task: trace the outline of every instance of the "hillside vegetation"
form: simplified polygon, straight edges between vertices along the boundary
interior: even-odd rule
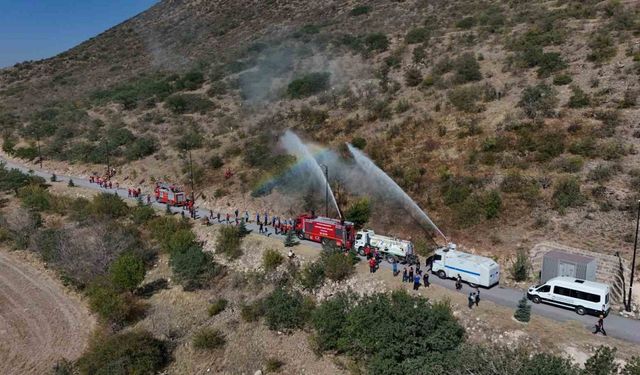
[[[193,150],[197,189],[219,206],[252,195],[270,197],[263,183],[289,167],[293,161],[275,146],[286,127],[341,152],[344,141],[361,148],[414,198],[453,239],[511,257],[515,249],[544,237],[604,252],[627,251],[633,239],[630,216],[640,188],[640,168],[635,157],[640,136],[638,102],[640,63],[640,11],[636,1],[500,1],[434,0],[347,2],[287,1],[182,2],[162,1],[148,11],[60,55],[43,61],[21,63],[0,72],[0,121],[5,152],[30,161],[38,157],[38,144],[45,158],[86,166],[86,170],[98,170],[108,159],[133,179],[187,180],[185,151]],[[374,201],[372,225],[403,235],[423,235],[419,229],[394,227],[394,220],[377,216]],[[335,180],[344,208],[357,201],[357,192],[343,191]],[[229,181],[222,177],[227,167],[235,173]]]

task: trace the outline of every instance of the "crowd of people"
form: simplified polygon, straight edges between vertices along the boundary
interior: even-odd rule
[[[268,227],[272,227],[275,234],[285,234],[294,229],[295,225],[295,221],[291,218],[285,218],[278,216],[270,216],[269,212],[255,213],[255,222],[259,229],[259,233],[270,235]],[[221,211],[215,212],[209,209],[209,215],[205,219],[205,223],[209,225],[215,222],[220,223],[232,224],[239,225],[241,222],[248,223],[252,222],[250,214],[246,209],[242,214],[238,208],[232,213],[227,212],[223,214]]]

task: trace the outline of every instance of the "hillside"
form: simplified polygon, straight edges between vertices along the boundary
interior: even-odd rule
[[[640,135],[638,102],[640,63],[640,6],[634,1],[368,1],[183,1],[162,1],[153,8],[54,58],[25,63],[0,71],[0,115],[4,152],[29,160],[37,159],[39,143],[48,168],[89,173],[103,170],[107,162],[117,166],[119,181],[149,190],[154,180],[188,182],[187,152],[192,152],[196,187],[202,205],[218,211],[267,210],[290,217],[308,207],[323,208],[323,188],[312,190],[295,178],[279,179],[295,163],[277,144],[287,127],[309,140],[345,156],[344,141],[362,149],[420,204],[445,233],[457,242],[507,261],[519,246],[528,249],[541,240],[551,240],[594,251],[629,254],[633,237],[633,210],[640,185],[640,167],[636,154]],[[419,239],[425,232],[392,202],[374,198],[371,225],[378,230]],[[336,174],[331,180],[343,210],[351,206],[362,192]],[[287,181],[272,190],[272,181]],[[227,169],[234,174],[227,180],[223,174]]]

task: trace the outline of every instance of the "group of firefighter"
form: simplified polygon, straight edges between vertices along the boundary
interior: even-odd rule
[[[295,224],[293,218],[283,219],[278,216],[272,216],[270,217],[268,212],[264,212],[264,214],[256,213],[255,217],[255,221],[259,228],[259,233],[264,234],[268,233],[268,227],[271,226],[274,230],[275,234],[285,234],[294,229]],[[229,224],[234,223],[238,225],[242,222],[247,223],[251,222],[249,212],[246,210],[242,216],[237,208],[233,214],[233,215],[227,212],[224,216],[219,212],[214,214],[214,210],[210,210],[209,215],[203,219],[205,225],[211,225],[215,220],[218,223],[225,223]]]

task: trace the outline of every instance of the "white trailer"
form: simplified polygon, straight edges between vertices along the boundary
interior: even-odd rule
[[[435,250],[435,255],[431,257],[432,272],[444,279],[449,278],[458,278],[458,276],[472,286],[478,286],[491,287],[499,282],[500,272],[500,267],[496,262],[489,258],[477,255],[461,252],[456,250],[456,245],[451,243],[446,246]]]
[[[380,253],[389,263],[402,262],[414,262],[415,260],[413,245],[411,241],[403,240],[391,237],[375,234],[374,230],[362,230],[356,233],[355,248],[360,255],[364,256],[364,249],[367,244],[372,248],[376,248]]]

